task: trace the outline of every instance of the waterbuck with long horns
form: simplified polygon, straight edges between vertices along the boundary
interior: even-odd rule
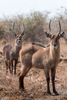
[[[12,72],[13,74],[13,67],[14,69],[14,74],[16,74],[16,65],[18,60],[19,54],[19,52],[22,47],[22,38],[24,34],[24,23],[23,25],[23,30],[21,34],[18,34],[14,33],[15,35],[15,40],[14,44],[8,44],[4,46],[3,50],[3,54],[6,66],[6,75],[8,71],[9,68],[11,74]],[[15,23],[13,24],[13,28],[14,30]],[[15,64],[13,64],[13,61],[15,61]]]
[[[45,74],[47,83],[47,93],[50,94],[51,94],[50,89],[50,79],[49,72],[51,69],[51,77],[52,81],[53,91],[57,96],[58,94],[55,88],[55,78],[56,68],[58,64],[60,56],[60,45],[59,40],[62,36],[63,38],[64,33],[65,32],[61,33],[61,29],[60,20],[59,22],[59,33],[57,34],[56,35],[45,32],[46,36],[51,39],[50,44],[51,45],[46,48],[40,47],[38,49],[38,46],[30,45],[26,46],[25,48],[21,49],[20,53],[20,57],[21,67],[19,75],[19,89],[24,89],[24,78],[31,68],[34,67],[44,69]],[[49,27],[50,32],[51,30],[50,25],[51,21],[50,20]]]

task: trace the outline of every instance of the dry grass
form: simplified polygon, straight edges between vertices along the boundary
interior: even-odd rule
[[[67,63],[62,62],[60,63],[59,64],[57,68],[56,77],[56,88],[60,95],[58,96],[56,96],[52,93],[52,95],[51,96],[46,93],[46,81],[44,73],[44,71],[39,69],[36,70],[35,68],[32,68],[28,74],[26,76],[24,80],[25,84],[25,90],[23,91],[19,91],[18,84],[19,86],[18,81],[18,76],[10,75],[10,74],[9,72],[7,76],[6,73],[5,66],[1,57],[0,60],[0,100],[67,100]],[[67,45],[66,45],[64,40],[62,39],[60,40],[61,46],[61,55],[64,55],[66,58],[67,54]],[[20,64],[18,64],[17,67],[17,75],[20,67]],[[52,92],[52,88],[51,87],[51,92]],[[51,83],[50,84],[51,86]]]

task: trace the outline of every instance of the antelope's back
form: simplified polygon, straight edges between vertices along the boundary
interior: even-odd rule
[[[28,56],[28,57],[31,56],[31,58],[33,54],[39,50],[44,49],[42,47],[30,45],[27,45],[21,49],[20,52],[20,58],[22,59]]]
[[[46,53],[49,53],[47,51],[49,51],[49,49],[48,48],[43,48],[38,46],[28,45],[26,46],[20,50],[20,61],[21,61],[21,63],[22,63],[27,66],[31,64],[32,65],[32,62],[34,58],[35,63],[37,60],[42,59],[44,55],[44,54],[47,55]],[[36,59],[36,61],[35,60]],[[48,49],[48,50],[47,49]],[[36,58],[37,58],[37,59]],[[41,61],[41,60],[40,61]],[[27,65],[26,65],[27,64]]]

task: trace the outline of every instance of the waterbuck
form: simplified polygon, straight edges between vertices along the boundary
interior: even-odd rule
[[[23,26],[23,32],[20,34],[15,34],[15,40],[14,44],[8,44],[4,46],[3,50],[3,54],[6,66],[6,75],[8,71],[9,68],[11,74],[12,72],[13,74],[13,67],[14,69],[14,74],[16,74],[16,66],[18,59],[20,50],[22,47],[22,38],[24,34],[24,23]],[[13,64],[13,61],[15,61],[15,64]]]
[[[52,81],[53,91],[57,96],[58,94],[58,93],[55,88],[55,80],[56,68],[58,64],[60,57],[60,45],[59,40],[62,36],[63,38],[64,32],[61,33],[61,25],[59,20],[59,33],[57,34],[53,34],[45,32],[46,36],[51,39],[50,44],[51,45],[46,48],[40,47],[39,48],[36,46],[32,45],[28,45],[22,49],[21,49],[20,53],[20,57],[21,67],[19,75],[19,89],[24,89],[24,78],[31,68],[34,67],[42,69],[44,69],[45,74],[47,83],[47,93],[50,94],[51,94],[50,89],[50,79],[49,72],[51,69],[51,77]],[[51,21],[50,20],[49,27],[50,32],[51,30],[50,25]]]

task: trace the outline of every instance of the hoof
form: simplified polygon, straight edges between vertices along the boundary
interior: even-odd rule
[[[54,90],[55,95],[59,95],[59,93],[55,91]]]
[[[51,95],[51,92],[49,91],[48,90],[47,94]]]
[[[56,93],[54,94],[58,96],[59,94],[60,93]]]
[[[19,88],[19,90],[24,91],[24,88]]]

